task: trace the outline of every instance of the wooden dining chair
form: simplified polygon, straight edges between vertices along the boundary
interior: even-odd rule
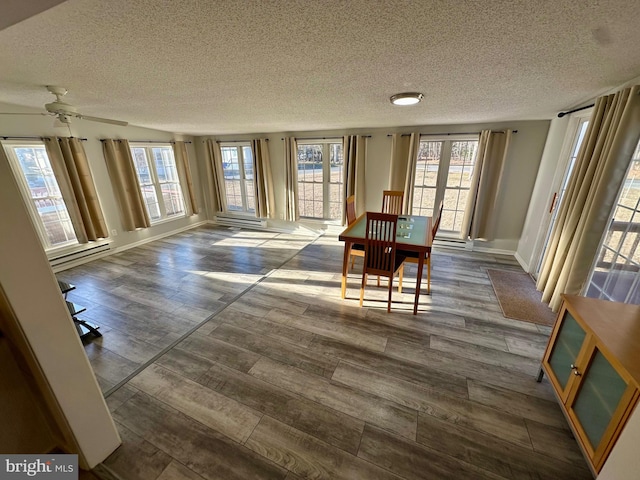
[[[404,191],[383,190],[383,194],[382,208],[381,212],[389,214],[401,215],[402,213]]]
[[[347,223],[349,226],[356,221],[357,217],[355,206],[355,195],[352,195],[347,198],[346,203],[346,213]],[[350,268],[353,269],[355,262],[355,257],[364,257],[364,244],[351,244],[350,256],[351,264]]]
[[[443,209],[443,201],[441,201],[438,208],[437,214],[432,223],[432,239],[435,239],[436,234],[438,230],[442,215]],[[431,262],[431,252],[427,252],[425,256],[424,264],[427,268],[427,291],[430,295]],[[400,253],[406,257],[405,261],[409,263],[413,263],[418,264],[419,262],[418,252],[401,251]]]
[[[393,278],[397,273],[399,277],[398,292],[402,293],[402,283],[405,257],[396,253],[396,232],[398,215],[370,212],[366,213],[366,239],[361,288],[360,293],[360,306],[363,307],[364,293],[369,274],[378,275],[378,286],[380,275],[389,278],[388,289],[387,311],[390,312],[392,296]]]

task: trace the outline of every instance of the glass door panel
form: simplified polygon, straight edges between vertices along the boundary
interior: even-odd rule
[[[596,349],[591,363],[586,373],[576,397],[572,408],[589,442],[594,450],[598,447],[627,387],[626,383],[620,376],[600,351]]]
[[[554,199],[551,206],[551,216],[541,255],[539,257],[534,276],[537,279],[542,267],[542,263],[544,258],[544,254],[549,243],[554,226],[559,212],[560,206],[567,188],[577,158],[588,127],[589,120],[586,117],[578,121],[577,129],[573,134],[572,144],[563,178],[558,190],[555,195]]]
[[[584,342],[586,334],[570,313],[566,310],[554,346],[549,358],[549,364],[554,374],[562,389],[565,389],[571,376],[573,371],[572,367],[575,363],[577,357]]]
[[[437,193],[437,182],[442,154],[443,141],[421,141],[416,166],[412,214],[422,216],[432,216],[434,211]]]

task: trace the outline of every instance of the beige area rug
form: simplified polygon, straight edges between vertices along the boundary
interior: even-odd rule
[[[502,310],[505,317],[539,324],[553,326],[555,322],[556,316],[546,303],[541,302],[542,292],[537,291],[533,280],[528,273],[503,270],[487,269],[487,272]]]

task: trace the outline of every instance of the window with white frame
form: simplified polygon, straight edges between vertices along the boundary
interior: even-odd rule
[[[172,145],[154,145],[132,144],[131,151],[140,186],[141,191],[148,214],[152,223],[185,215],[184,199],[177,171]]]
[[[417,215],[430,216],[434,214],[434,210],[440,200],[444,199],[444,206],[440,226],[440,231],[451,233],[460,233],[463,217],[477,154],[478,142],[477,138],[444,139],[421,140],[417,159],[413,198],[412,213]]]
[[[640,304],[640,142],[631,160],[626,177],[621,186],[608,228],[602,239],[599,253],[592,268],[586,296],[625,303]]]
[[[249,143],[228,144],[221,143],[221,153],[224,178],[225,193],[228,212],[236,212],[255,213],[254,170],[253,153]]]
[[[333,139],[325,140],[299,140],[297,148],[298,174],[298,197],[299,213],[301,217],[329,220],[338,220],[342,218],[343,203],[342,198],[344,157],[342,140]]]
[[[14,143],[8,142],[4,146],[13,172],[18,182],[22,194],[42,242],[45,250],[77,244],[76,236],[64,201],[50,163],[44,144],[40,142],[26,142]]]

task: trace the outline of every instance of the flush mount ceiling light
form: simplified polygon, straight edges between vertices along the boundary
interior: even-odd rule
[[[419,103],[423,99],[423,94],[418,92],[406,92],[402,93],[396,94],[390,97],[390,100],[392,104],[401,106],[412,105]]]

